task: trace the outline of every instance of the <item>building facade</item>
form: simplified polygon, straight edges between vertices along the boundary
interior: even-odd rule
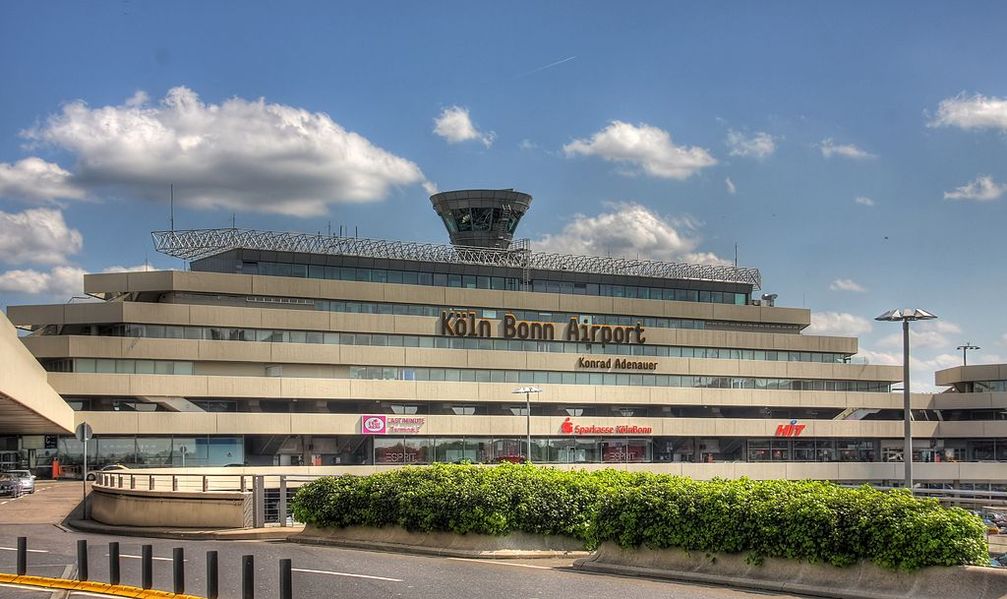
[[[754,297],[762,281],[756,269],[536,253],[509,238],[532,198],[524,194],[478,190],[434,195],[434,206],[452,234],[460,230],[469,245],[487,230],[485,245],[452,246],[228,229],[155,233],[159,250],[190,260],[189,270],[86,275],[85,291],[101,302],[10,307],[11,321],[32,332],[21,340],[48,372],[49,383],[96,433],[98,462],[145,466],[259,465],[357,467],[466,461],[488,463],[519,460],[528,454],[524,435],[531,433],[533,462],[571,466],[617,465],[703,477],[809,478],[898,483],[903,456],[901,395],[890,392],[901,377],[901,368],[857,362],[857,339],[802,334],[811,321],[809,310],[775,306],[772,296]],[[925,484],[1000,488],[1007,479],[1007,422],[993,405],[1005,406],[1006,392],[976,392],[914,395],[916,477]],[[59,455],[65,464],[80,458],[80,446],[71,436],[59,436]],[[541,391],[528,396],[514,391],[530,387]]]

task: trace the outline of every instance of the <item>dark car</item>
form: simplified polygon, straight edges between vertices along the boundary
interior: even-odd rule
[[[20,497],[23,493],[23,487],[19,478],[13,475],[6,473],[0,473],[0,496],[9,496],[15,498]]]

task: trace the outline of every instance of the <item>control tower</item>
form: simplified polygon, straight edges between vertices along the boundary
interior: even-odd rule
[[[447,191],[435,194],[430,197],[434,209],[444,222],[453,245],[485,248],[508,249],[519,221],[530,206],[533,196],[510,189],[492,190],[478,189]]]

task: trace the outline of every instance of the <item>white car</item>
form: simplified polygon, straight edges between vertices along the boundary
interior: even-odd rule
[[[22,492],[32,494],[35,492],[35,476],[28,470],[10,470],[9,473],[20,480],[22,487]]]
[[[110,464],[101,468],[98,472],[107,472],[124,470],[128,470],[127,467],[120,464]],[[97,477],[96,473],[93,471],[88,472],[86,480],[89,481],[95,481]]]

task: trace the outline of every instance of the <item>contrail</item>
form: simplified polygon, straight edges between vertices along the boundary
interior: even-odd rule
[[[517,77],[522,77],[530,75],[559,65],[573,60],[578,57],[574,56],[572,56],[559,60],[543,66],[522,74]]]

